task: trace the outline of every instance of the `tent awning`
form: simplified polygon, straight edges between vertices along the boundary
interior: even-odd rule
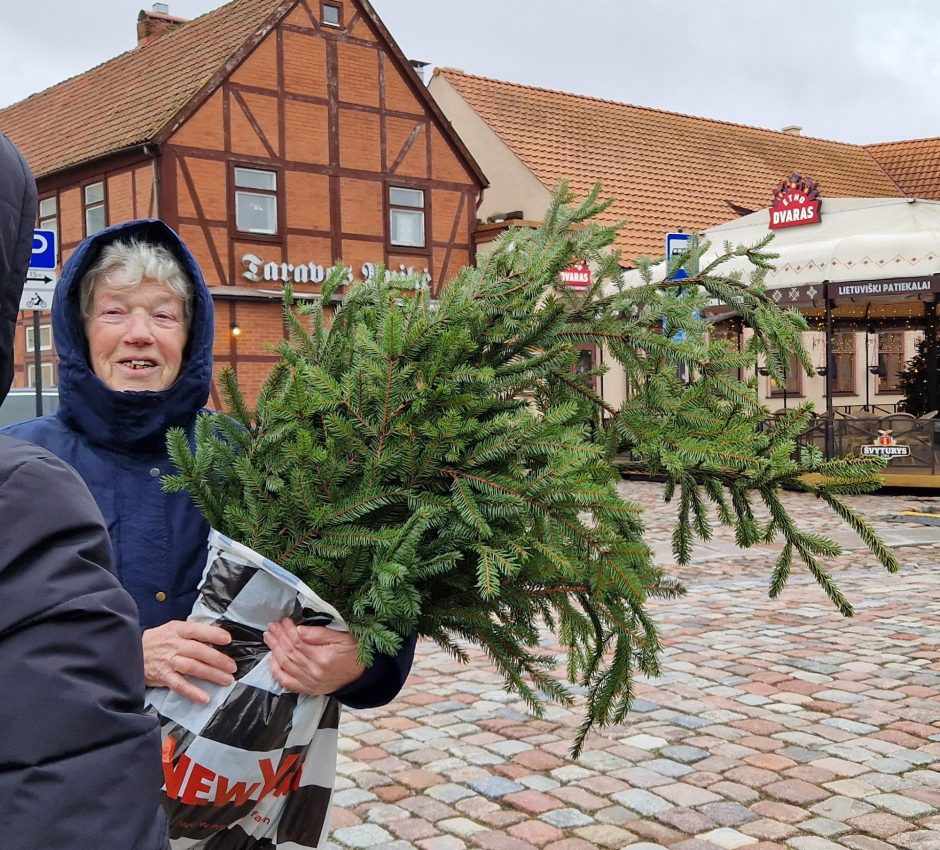
[[[724,251],[725,244],[752,246],[773,232],[775,236],[766,250],[779,255],[765,279],[768,288],[798,290],[780,301],[805,303],[822,297],[820,284],[826,280],[839,285],[830,296],[866,300],[873,297],[917,298],[923,293],[940,290],[940,280],[931,280],[932,276],[940,274],[940,201],[897,198],[872,198],[827,199],[823,198],[820,223],[769,230],[769,210],[761,210],[707,230],[701,236],[712,244],[702,259],[703,265]],[[745,258],[733,258],[722,266],[724,273],[739,271],[747,275],[753,268]],[[639,273],[634,269],[624,273],[625,283],[640,282]],[[654,280],[662,279],[665,267],[661,266],[654,271]]]

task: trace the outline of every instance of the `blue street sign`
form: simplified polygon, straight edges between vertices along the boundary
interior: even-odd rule
[[[674,258],[688,251],[691,244],[691,234],[681,233],[666,233],[666,259],[668,263],[674,260]],[[680,268],[673,274],[669,276],[669,279],[680,280],[688,277],[688,273],[684,268]]]
[[[29,265],[30,269],[56,269],[56,232],[52,230],[40,229],[34,229],[33,234],[32,256]]]

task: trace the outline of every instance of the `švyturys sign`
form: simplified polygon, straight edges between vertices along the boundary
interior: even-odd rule
[[[821,202],[819,198],[819,187],[816,181],[793,173],[776,187],[773,194],[774,201],[769,211],[770,217],[769,228],[773,230],[788,227],[819,223],[821,219]]]

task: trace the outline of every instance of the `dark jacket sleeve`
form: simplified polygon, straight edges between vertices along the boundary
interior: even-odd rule
[[[403,642],[402,647],[396,656],[377,655],[372,666],[358,679],[331,695],[344,705],[356,709],[372,708],[385,705],[393,700],[401,690],[409,674],[413,661],[416,643],[416,636],[412,635]]]
[[[155,718],[144,713],[143,668],[135,606],[110,571],[110,546],[107,532],[89,492],[72,469],[49,453],[0,435],[0,683],[0,834],[25,850],[53,848],[128,850],[164,850],[167,846],[166,826],[160,803],[162,779],[159,732]]]

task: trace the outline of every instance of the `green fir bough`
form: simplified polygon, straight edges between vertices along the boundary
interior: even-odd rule
[[[772,258],[763,248],[727,250],[750,255],[756,269],[751,279],[720,276],[720,259],[679,285],[649,283],[628,290],[620,282],[619,256],[608,250],[616,231],[594,221],[605,208],[595,192],[577,207],[563,186],[539,230],[509,230],[477,268],[465,268],[438,296],[382,275],[351,286],[334,312],[326,305],[347,281],[343,268],[333,269],[316,304],[287,304],[290,338],[277,348],[280,356],[250,412],[231,371],[221,377],[229,412],[199,418],[193,449],[182,431],[170,434],[170,451],[179,473],[166,479],[167,490],[188,490],[213,526],[295,573],[340,610],[358,639],[362,660],[398,650],[402,636],[415,632],[465,659],[465,641],[482,646],[512,689],[538,714],[545,698],[571,705],[576,687],[586,694],[586,715],[573,748],[578,752],[590,727],[621,721],[629,709],[635,673],[657,674],[659,638],[645,607],[651,596],[671,597],[684,591],[652,562],[639,511],[617,492],[624,471],[656,475],[667,480],[667,497],[679,501],[673,546],[680,562],[689,559],[693,537],[710,537],[712,517],[732,526],[742,547],[781,536],[785,546],[773,572],[770,592],[779,594],[798,555],[845,614],[852,611],[819,562],[839,551],[833,542],[798,529],[778,497],[785,485],[813,493],[850,523],[889,569],[898,567],[891,553],[838,496],[876,488],[880,462],[854,458],[825,462],[812,450],[796,461],[795,438],[807,416],[800,408],[769,429],[754,386],[732,376],[761,359],[778,376],[800,346],[801,317],[778,309],[765,294],[761,277]],[[624,367],[633,394],[615,410],[575,370],[580,344],[598,344]],[[733,305],[756,333],[742,353],[709,338],[703,307],[714,298]],[[590,290],[576,293],[558,285],[559,271],[582,258],[596,267]],[[564,652],[564,678],[558,676],[556,656],[539,647],[544,626],[555,634]],[[702,249],[676,261],[694,268]],[[756,501],[769,509],[769,520],[755,518]]]

